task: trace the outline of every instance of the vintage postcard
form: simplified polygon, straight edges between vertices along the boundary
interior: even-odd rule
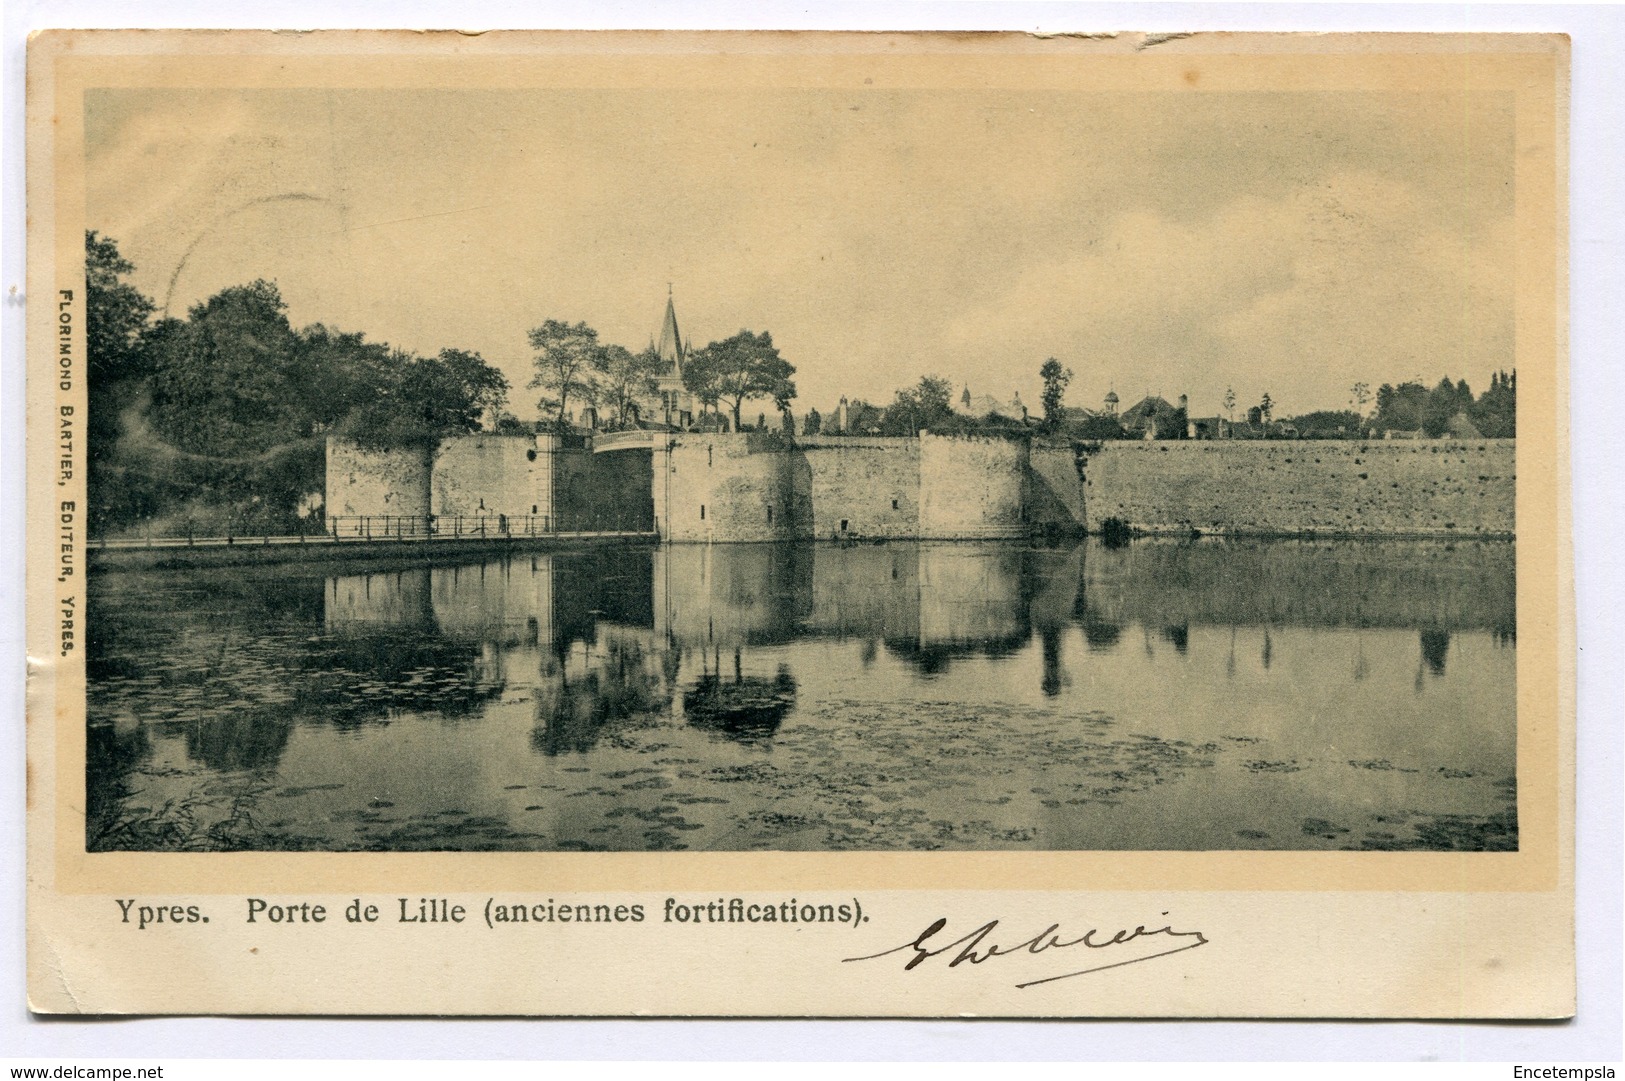
[[[38,1013],[1451,1018],[1558,1018],[1574,1013],[1572,597],[1566,421],[1567,39],[1553,36],[196,32],[66,31],[36,35],[28,53],[29,996]]]

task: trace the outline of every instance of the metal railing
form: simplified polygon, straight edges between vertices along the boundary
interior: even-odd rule
[[[608,535],[637,535],[654,533],[653,520],[647,516],[588,512],[560,517],[548,515],[356,515],[328,516],[324,522],[297,523],[294,531],[267,525],[252,533],[230,527],[211,536],[189,526],[185,532],[154,532],[149,528],[117,538],[90,538],[89,545],[95,549],[111,549],[323,544],[394,541],[409,542],[471,541],[553,536]]]
[[[518,515],[356,516],[329,516],[328,533],[341,539],[435,538],[440,539],[543,536],[570,533],[640,533],[653,531],[653,520],[648,516],[587,511],[568,515]]]

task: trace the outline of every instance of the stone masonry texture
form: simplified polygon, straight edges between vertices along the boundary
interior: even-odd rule
[[[1088,527],[1094,533],[1113,517],[1144,532],[1255,535],[1307,533],[1487,537],[1514,535],[1515,442],[1511,440],[1358,442],[1306,441],[1229,442],[1225,441],[1111,442],[1096,445],[1086,455],[1084,466]]]
[[[430,465],[427,455],[417,450],[366,451],[351,443],[330,438],[327,442],[326,469],[326,513],[330,516],[422,516],[430,513]]]

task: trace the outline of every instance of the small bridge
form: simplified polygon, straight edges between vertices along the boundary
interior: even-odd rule
[[[598,434],[593,437],[592,451],[596,453],[630,450],[653,450],[660,444],[661,440],[672,433],[653,430],[634,429],[630,430]]]

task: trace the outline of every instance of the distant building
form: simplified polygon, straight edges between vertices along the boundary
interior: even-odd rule
[[[657,343],[652,337],[648,346],[659,354],[663,367],[655,379],[653,393],[639,396],[635,403],[639,418],[646,424],[653,423],[676,429],[687,429],[693,426],[696,414],[696,401],[684,384],[683,367],[692,351],[691,344],[681,337],[670,291]]]
[[[1482,434],[1465,412],[1458,412],[1451,417],[1448,426],[1448,435],[1458,439],[1477,439],[1482,438]]]
[[[874,435],[880,432],[881,411],[859,399],[850,399],[843,395],[838,403],[831,409],[820,414],[820,433],[826,435]],[[804,420],[799,428],[802,434],[808,434]]]
[[[1119,419],[1126,433],[1131,437],[1150,440],[1160,438],[1179,438],[1183,433],[1184,423],[1179,417],[1178,409],[1159,396],[1149,395],[1122,413]]]
[[[1001,401],[990,395],[972,395],[967,384],[954,407],[956,413],[962,416],[979,419],[992,415],[1024,423],[1028,418],[1028,410],[1020,398],[1019,392],[1015,392],[1011,400]]]

